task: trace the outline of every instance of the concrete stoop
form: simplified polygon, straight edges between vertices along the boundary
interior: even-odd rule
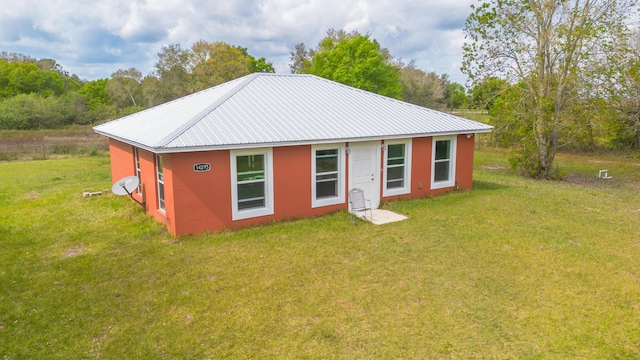
[[[358,211],[352,212],[359,218],[364,219],[371,222],[376,225],[380,225],[395,222],[402,221],[408,218],[403,215],[398,214],[388,210],[375,209],[368,213],[368,210],[365,218],[365,211]]]

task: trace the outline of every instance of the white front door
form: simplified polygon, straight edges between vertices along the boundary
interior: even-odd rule
[[[371,201],[371,205],[374,209],[379,206],[380,198],[380,142],[364,142],[360,143],[349,143],[350,150],[349,157],[349,189],[356,188],[360,188],[364,190],[365,197]]]

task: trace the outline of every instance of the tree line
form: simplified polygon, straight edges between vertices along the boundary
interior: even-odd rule
[[[184,49],[178,44],[164,46],[158,54],[158,59],[152,72],[145,76],[135,68],[117,70],[108,78],[89,81],[84,81],[66,71],[52,59],[37,60],[27,55],[0,52],[0,129],[32,129],[53,128],[73,124],[94,124],[133,113],[254,72],[274,72],[273,66],[263,58],[256,58],[248,53],[246,48],[221,42],[196,41],[190,49]]]
[[[52,59],[35,59],[25,55],[0,53],[0,129],[32,129],[53,128],[71,124],[94,124],[133,113],[255,72],[275,73],[274,65],[263,57],[257,58],[248,53],[246,48],[225,43],[200,40],[188,48],[173,44],[162,47],[152,72],[145,76],[136,68],[118,69],[108,78],[84,81],[66,71]],[[296,51],[292,53],[290,68],[292,72],[314,74],[359,88],[424,106],[444,110],[462,107],[466,99],[465,90],[462,85],[450,82],[447,76],[421,70],[412,61],[407,64],[393,58],[389,52],[367,34],[329,30],[326,37],[319,43],[316,49],[306,50],[303,43],[296,45]]]

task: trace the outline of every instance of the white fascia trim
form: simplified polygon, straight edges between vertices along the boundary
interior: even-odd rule
[[[383,165],[384,165],[383,180],[383,197],[409,194],[411,191],[411,178],[412,170],[411,172],[412,156],[412,138],[407,139],[391,140],[385,142],[385,151]],[[405,153],[404,176],[404,187],[399,188],[387,189],[388,145],[393,145],[396,144],[405,144]]]
[[[346,183],[345,179],[346,175],[346,152],[344,143],[337,143],[333,144],[312,145],[311,158],[311,185],[312,189],[311,194],[312,208],[343,204],[345,203]],[[315,195],[316,193],[316,151],[321,150],[329,150],[332,149],[338,149],[338,193],[336,197],[320,199],[316,199]]]
[[[272,148],[261,148],[257,149],[230,150],[230,168],[231,184],[232,206],[232,221],[270,215],[274,215],[274,191],[273,168],[273,157]],[[265,207],[253,209],[238,210],[237,177],[237,165],[236,156],[246,156],[247,155],[265,155],[265,179],[266,183],[265,196]]]
[[[227,144],[215,145],[178,147],[163,147],[159,146],[151,147],[134,142],[123,138],[119,138],[106,134],[102,134],[128,144],[140,147],[155,153],[172,153],[229,150],[257,148],[276,147],[282,147],[308,145],[331,144],[352,143],[400,139],[442,136],[453,136],[463,134],[474,134],[491,132],[490,128],[489,130],[476,130],[434,133],[423,133],[394,135],[392,136],[388,135],[357,138],[341,138],[329,139],[307,140],[260,143]]]

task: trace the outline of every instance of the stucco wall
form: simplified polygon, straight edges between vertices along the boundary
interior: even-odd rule
[[[466,135],[458,135],[457,140],[457,148],[456,177],[459,189],[472,189],[473,171],[474,147],[475,146],[473,134],[468,139]]]
[[[312,209],[311,204],[311,146],[280,147],[273,149],[274,194],[274,214],[255,218],[233,221],[231,215],[232,202],[231,194],[230,157],[229,151],[221,151],[171,154],[173,196],[172,197],[175,220],[175,233],[179,234],[237,228],[296,217],[311,217],[346,208],[346,197],[345,204]],[[211,170],[206,172],[194,172],[193,165],[200,163],[211,163]]]
[[[179,153],[172,154],[173,196],[175,212],[176,234],[221,230],[228,227],[231,222],[231,194],[230,189],[231,185],[229,172],[230,164],[229,151],[214,151],[210,152]],[[195,172],[193,166],[202,163],[207,163],[211,165],[211,170],[204,172]]]
[[[112,183],[114,183],[120,179],[127,176],[135,175],[135,166],[133,158],[133,146],[109,138],[111,168],[112,176]]]
[[[138,151],[140,162],[142,194],[134,191],[133,196],[140,202],[146,202],[145,206],[145,210],[152,215],[159,221],[166,224],[171,232],[175,233],[174,229],[171,225],[170,221],[172,216],[168,216],[168,212],[163,212],[158,209],[158,191],[156,177],[155,154],[146,150],[140,149]],[[110,139],[110,156],[112,175],[112,183],[124,177],[136,175],[135,166],[134,147],[128,144],[112,139]],[[165,155],[165,188],[168,188],[167,181],[171,182],[170,155]],[[165,200],[167,210],[169,210],[169,204],[174,202]],[[173,215],[173,208],[171,208],[171,215]]]
[[[232,206],[230,164],[230,152],[226,150],[167,154],[163,155],[165,187],[165,211],[158,210],[158,193],[156,175],[155,154],[139,148],[141,174],[147,211],[164,224],[175,235],[236,228],[292,218],[317,216],[330,212],[348,208],[347,194],[343,203],[331,206],[312,208],[311,145],[296,146],[273,148],[274,196],[274,215],[232,221]],[[411,189],[408,195],[381,197],[382,202],[398,198],[419,198],[448,191],[454,188],[431,190],[432,137],[412,139]],[[456,144],[456,180],[459,188],[470,189],[472,185],[474,139],[459,134]],[[134,150],[132,146],[110,139],[112,174],[114,180],[135,174]],[[204,172],[195,172],[193,166],[200,163],[211,164],[211,170]],[[142,202],[143,197],[135,192],[136,197]],[[344,174],[346,182],[348,174]]]

